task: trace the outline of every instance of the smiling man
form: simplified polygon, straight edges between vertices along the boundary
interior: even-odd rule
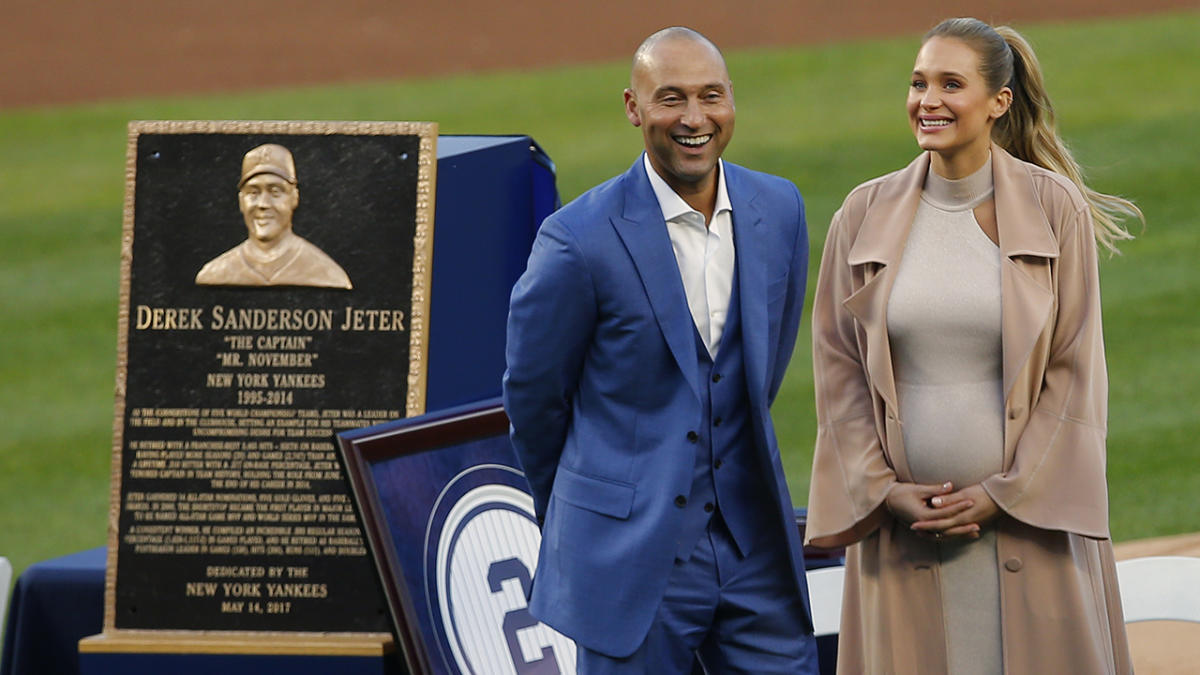
[[[348,289],[353,288],[348,275],[335,261],[313,244],[293,232],[292,216],[299,203],[299,192],[293,156],[287,148],[276,144],[264,144],[250,150],[243,158],[238,200],[249,235],[245,241],[205,264],[195,277],[195,284],[203,285],[270,286],[281,285],[326,287]]]
[[[801,548],[769,411],[795,344],[804,294],[808,246],[802,199],[792,183],[720,160],[734,130],[734,93],[722,55],[706,37],[678,26],[653,34],[638,48],[624,99],[627,119],[642,130],[645,152],[627,172],[587,192],[544,221],[510,304],[504,396],[514,446],[529,481],[544,535],[529,608],[534,616],[577,641],[579,673],[690,673],[697,657],[711,673],[816,673],[816,661]]]

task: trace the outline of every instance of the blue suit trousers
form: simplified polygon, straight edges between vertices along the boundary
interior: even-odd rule
[[[766,529],[753,548],[755,554],[743,558],[719,513],[713,517],[690,558],[675,563],[666,594],[644,643],[628,658],[615,658],[579,646],[577,665],[578,675],[690,675],[698,658],[707,673],[718,675],[742,673],[760,675],[818,672],[815,639],[806,627],[806,612],[795,586],[784,543],[771,540]]]

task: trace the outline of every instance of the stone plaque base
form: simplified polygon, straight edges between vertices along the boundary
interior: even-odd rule
[[[223,634],[194,631],[147,631],[113,630],[79,641],[80,675],[106,675],[114,673],[133,675],[169,673],[182,675],[219,672],[223,675],[256,675],[266,672],[283,672],[300,674],[397,675],[404,672],[395,651],[392,635],[381,633],[340,634],[294,633]]]

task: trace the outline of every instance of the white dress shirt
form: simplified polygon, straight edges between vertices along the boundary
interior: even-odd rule
[[[698,332],[712,357],[717,355],[726,321],[735,266],[735,253],[732,228],[732,210],[724,178],[723,162],[718,161],[717,191],[712,222],[706,225],[703,214],[692,208],[659,176],[643,153],[644,166],[666,223],[691,314]]]

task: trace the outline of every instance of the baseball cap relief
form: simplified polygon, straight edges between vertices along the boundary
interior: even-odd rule
[[[248,151],[243,158],[241,178],[238,184],[239,189],[251,178],[257,175],[268,173],[275,175],[294,185],[297,183],[294,160],[290,151],[281,145],[273,144],[263,144]]]

